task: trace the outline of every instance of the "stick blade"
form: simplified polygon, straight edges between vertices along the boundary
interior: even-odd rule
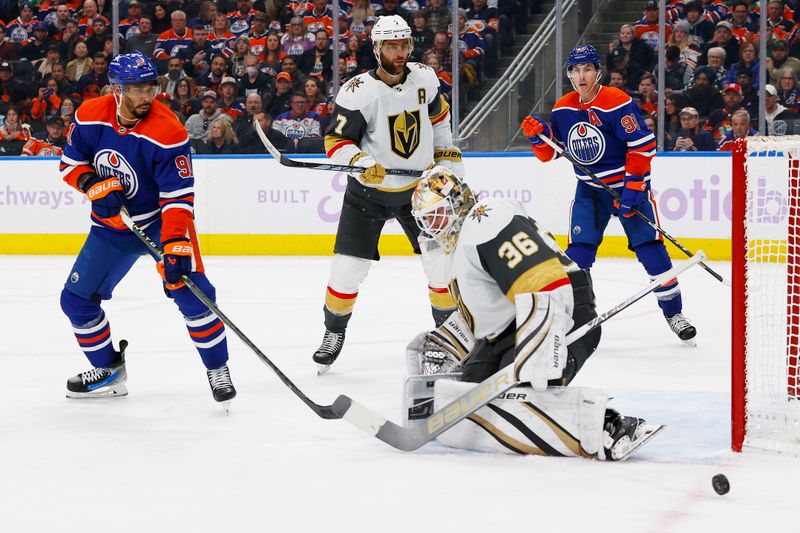
[[[255,128],[256,132],[262,143],[271,156],[277,160],[281,160],[282,155],[279,151],[269,140],[266,134],[261,127],[260,123],[258,121],[254,121]]]

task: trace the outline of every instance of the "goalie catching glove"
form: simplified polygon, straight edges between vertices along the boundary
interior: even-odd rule
[[[350,162],[350,166],[358,166],[365,169],[361,176],[364,183],[372,185],[378,185],[382,183],[386,173],[385,168],[366,152],[361,151],[354,156]]]

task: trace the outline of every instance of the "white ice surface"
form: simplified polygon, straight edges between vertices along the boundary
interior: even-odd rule
[[[698,327],[698,349],[686,347],[670,332],[651,296],[605,325],[602,344],[574,383],[608,389],[620,411],[669,425],[666,431],[627,463],[605,463],[587,460],[493,455],[455,451],[433,443],[414,453],[399,452],[343,422],[318,419],[228,330],[232,376],[239,392],[228,416],[212,400],[202,365],[188,340],[183,321],[173,304],[164,298],[152,262],[143,257],[106,305],[115,342],[128,338],[129,397],[115,400],[76,401],[64,399],[66,378],[89,368],[59,307],[58,296],[73,260],[69,257],[4,257],[0,264],[0,532],[57,531],[401,532],[524,531],[637,532],[798,531],[800,458],[751,452],[739,455],[729,452],[730,291],[698,267],[681,277],[686,312]],[[398,422],[405,343],[431,324],[422,269],[416,258],[386,258],[374,266],[361,291],[342,356],[328,375],[317,377],[310,357],[322,335],[322,305],[329,258],[210,258],[205,263],[222,309],[314,401],[327,404],[343,392]],[[636,261],[600,260],[593,271],[600,310],[605,310],[647,283]],[[729,495],[719,496],[711,489],[711,476],[724,472],[733,486]],[[730,265],[716,262],[713,266],[728,276]]]

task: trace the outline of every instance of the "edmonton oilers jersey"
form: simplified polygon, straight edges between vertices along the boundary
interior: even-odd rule
[[[649,161],[655,153],[656,140],[645,124],[637,106],[627,94],[617,88],[601,86],[597,95],[589,104],[582,103],[577,92],[572,92],[564,96],[555,104],[551,116],[553,135],[575,159],[604,182],[615,188],[622,186],[625,175],[638,175],[649,181],[650,169]],[[576,177],[588,184],[599,188],[580,169],[575,168]]]
[[[193,212],[193,177],[187,132],[169,108],[157,101],[153,101],[148,116],[131,128],[121,126],[116,119],[116,103],[112,94],[87,101],[78,108],[74,121],[68,129],[60,167],[62,178],[75,188],[79,176],[87,172],[95,172],[102,177],[118,177],[124,188],[127,208],[133,219],[140,227],[146,227],[160,217],[162,212],[171,209],[184,209]],[[109,219],[102,219],[91,213],[92,224],[125,233],[128,229],[120,229]]]

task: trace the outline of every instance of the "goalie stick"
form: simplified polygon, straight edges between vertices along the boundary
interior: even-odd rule
[[[600,186],[610,194],[615,200],[620,201],[620,195],[612,188],[600,179],[591,171],[575,159],[576,158],[553,140],[543,134],[537,135],[558,153],[566,158],[569,162],[582,171],[590,178],[592,182]],[[662,228],[637,209],[633,212],[644,220],[648,225],[659,233],[668,240],[689,257],[693,257],[694,254],[682,245]],[[720,282],[731,287],[731,282],[704,263],[700,262],[700,266]]]
[[[265,133],[262,129],[258,121],[254,122],[257,134],[267,151],[281,164],[288,167],[351,173],[361,174],[365,169],[364,167],[323,163],[304,162],[288,158],[282,154],[268,139]],[[410,177],[420,177],[424,171],[401,169],[385,169],[386,174]]]
[[[323,419],[337,419],[342,417],[333,412],[331,405],[321,405],[314,402],[307,396],[263,353],[217,306],[187,275],[182,274],[181,279],[195,296],[229,328],[255,353],[258,358],[275,372],[281,381],[313,411]],[[157,262],[163,259],[163,250],[134,222],[124,207],[120,213],[124,223],[145,245]]]
[[[331,407],[337,415],[363,431],[397,449],[404,451],[416,450],[490,402],[494,398],[515,386],[515,365],[511,364],[500,370],[440,409],[432,413],[426,423],[409,428],[397,425],[359,403],[343,395],[339,396]],[[566,341],[568,345],[642,298],[687,269],[707,259],[704,251],[700,250],[684,263],[674,267],[653,279],[649,285],[641,289],[630,297],[567,335]]]

